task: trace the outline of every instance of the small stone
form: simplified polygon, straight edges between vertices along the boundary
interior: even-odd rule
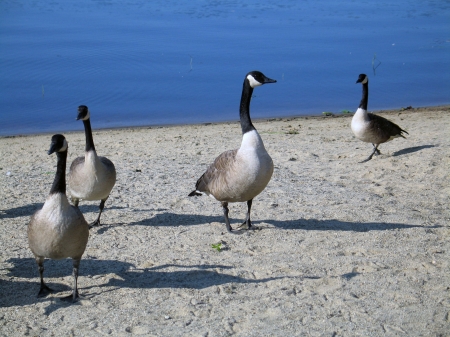
[[[165,314],[164,319],[168,320],[172,318],[171,317],[167,315],[166,316]]]
[[[89,325],[89,329],[93,330],[94,329],[98,327],[98,324],[95,322],[91,322]]]

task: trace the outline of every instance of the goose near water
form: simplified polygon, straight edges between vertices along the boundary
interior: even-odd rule
[[[228,202],[247,202],[248,209],[246,219],[239,229],[248,229],[252,228],[250,217],[250,213],[253,199],[264,190],[271,178],[274,168],[272,160],[265,148],[261,138],[251,121],[250,114],[250,103],[252,94],[255,87],[270,83],[274,83],[277,81],[267,77],[259,71],[252,71],[247,74],[244,80],[240,104],[240,122],[243,136],[240,148],[238,149],[226,151],[219,155],[202,176],[198,180],[196,184],[195,190],[188,195],[190,196],[206,194],[221,202],[223,209],[227,231],[232,232],[228,216],[229,211],[228,206]]]
[[[90,121],[90,113],[87,106],[81,105],[78,110],[77,120],[82,120],[84,125],[86,142],[84,157],[78,157],[72,163],[69,171],[68,182],[69,192],[74,205],[78,207],[79,199],[88,200],[101,200],[99,207],[99,213],[97,219],[90,226],[100,225],[100,217],[104,208],[105,203],[109,196],[111,191],[115,184],[116,180],[116,172],[114,164],[108,158],[104,157],[98,156],[95,149]]]
[[[394,123],[380,116],[367,112],[368,96],[368,77],[364,74],[360,74],[356,83],[362,83],[362,98],[359,107],[353,117],[351,124],[351,128],[355,136],[359,139],[365,142],[372,143],[374,149],[370,156],[359,163],[363,163],[371,160],[374,154],[381,154],[377,147],[381,144],[389,141],[400,136],[404,138],[403,133],[409,134]]]
[[[47,295],[52,291],[44,282],[43,278],[45,258],[58,259],[69,258],[73,258],[73,275],[74,281],[72,294],[62,299],[69,301],[75,301],[79,296],[77,286],[78,270],[81,258],[85,250],[88,241],[89,233],[89,226],[79,209],[69,204],[66,194],[66,182],[65,177],[68,143],[63,135],[57,134],[52,137],[51,144],[48,154],[56,152],[57,158],[57,169],[53,184],[49,194],[41,210],[38,210],[32,217],[28,227],[28,236],[29,246],[34,255],[38,266],[40,277],[40,290],[37,297],[43,297]]]

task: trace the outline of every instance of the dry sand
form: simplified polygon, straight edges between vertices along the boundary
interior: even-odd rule
[[[450,336],[450,211],[450,106],[382,113],[410,133],[408,139],[398,139],[380,146],[381,155],[366,163],[357,163],[369,156],[372,146],[355,139],[349,126],[351,116],[277,119],[254,122],[275,164],[274,174],[267,188],[253,202],[252,219],[259,230],[227,234],[219,202],[207,197],[186,197],[204,170],[222,151],[239,147],[241,137],[239,123],[125,129],[94,131],[94,139],[98,153],[110,158],[117,166],[118,180],[102,216],[103,225],[92,230],[80,268],[79,289],[84,298],[72,306],[58,299],[71,291],[71,260],[46,261],[45,278],[49,285],[60,292],[43,299],[36,298],[39,287],[38,270],[27,244],[26,228],[31,214],[41,207],[50,189],[55,173],[56,157],[46,155],[51,135],[0,138],[0,235],[2,248],[0,263],[0,335],[63,336],[133,335],[165,336]],[[66,133],[69,144],[69,163],[84,152],[84,133]],[[245,219],[246,204],[230,204],[231,225],[235,227]],[[89,222],[95,220],[98,202],[80,202],[80,208]],[[211,245],[222,242],[221,252],[214,250]]]

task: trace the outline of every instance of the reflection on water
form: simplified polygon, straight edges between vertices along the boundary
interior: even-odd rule
[[[280,1],[266,4],[255,1],[121,1],[33,2],[23,1],[0,1],[0,87],[1,116],[0,135],[41,132],[59,132],[82,129],[82,124],[75,121],[77,106],[83,104],[90,106],[93,128],[232,120],[238,119],[238,105],[244,76],[248,71],[256,69],[277,80],[277,85],[263,87],[253,96],[252,113],[253,118],[309,114],[319,114],[323,111],[355,110],[360,100],[361,88],[355,84],[358,73],[368,73],[371,85],[369,109],[448,104],[450,100],[449,68],[450,26],[448,2],[422,2],[402,0],[394,3],[345,1]]]

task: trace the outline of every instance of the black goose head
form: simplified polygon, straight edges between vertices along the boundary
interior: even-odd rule
[[[87,106],[83,105],[80,105],[78,108],[78,114],[76,120],[86,120],[90,118],[90,113]]]
[[[261,85],[269,83],[275,83],[278,81],[269,78],[259,71],[251,71],[246,75],[246,79],[251,87],[254,88]]]
[[[355,82],[357,83],[361,83],[363,84],[368,83],[368,78],[366,74],[360,74],[357,81]]]
[[[47,153],[50,155],[55,152],[62,152],[67,151],[68,147],[68,144],[65,138],[62,134],[56,134],[52,136],[50,148]]]

